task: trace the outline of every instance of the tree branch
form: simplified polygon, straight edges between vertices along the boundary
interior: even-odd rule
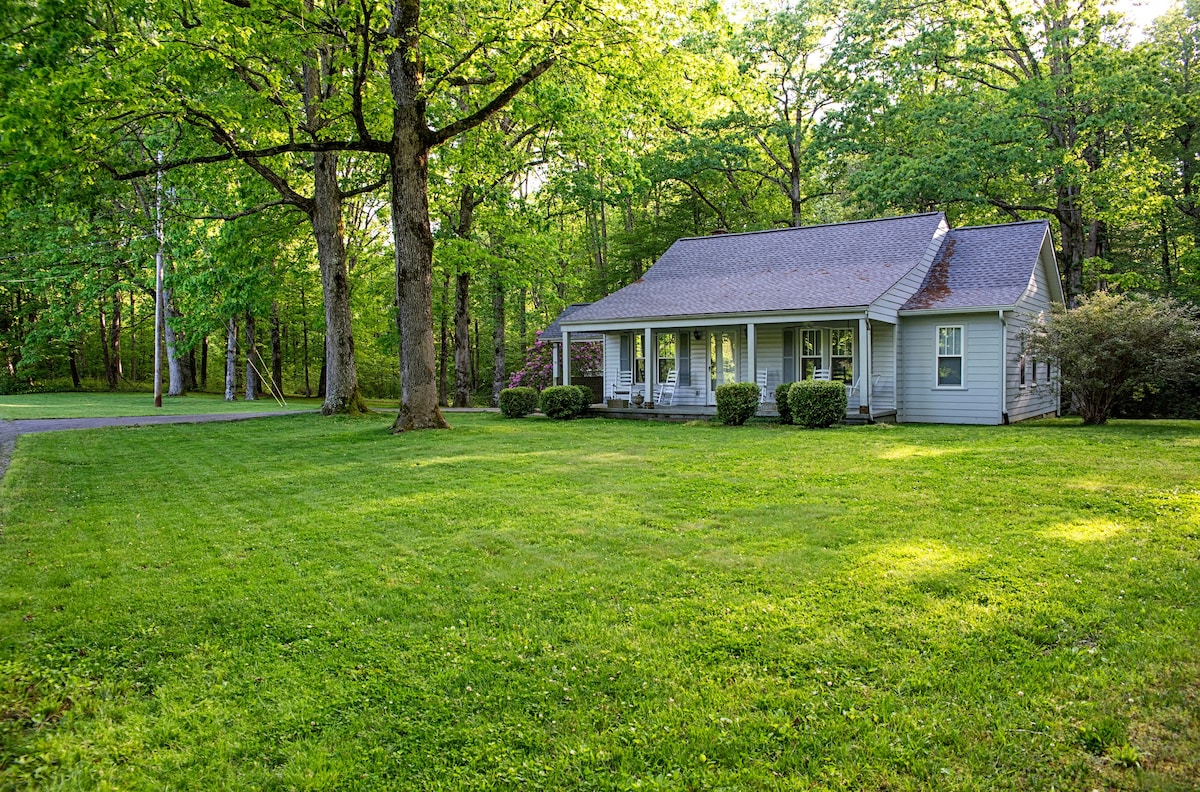
[[[473,113],[457,120],[439,130],[431,130],[426,136],[426,142],[431,147],[441,144],[478,125],[504,107],[526,86],[550,68],[559,56],[553,55],[530,67],[488,103]]]

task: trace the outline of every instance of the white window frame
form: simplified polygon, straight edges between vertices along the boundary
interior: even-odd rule
[[[964,325],[935,325],[934,342],[934,388],[940,390],[964,390],[966,386],[966,367],[965,363],[966,351],[966,334]],[[960,361],[960,375],[958,384],[941,384],[939,374],[939,363],[942,358],[953,358],[958,357]],[[941,354],[941,338],[943,330],[958,330],[959,336],[959,349],[958,354],[951,354],[945,355]]]

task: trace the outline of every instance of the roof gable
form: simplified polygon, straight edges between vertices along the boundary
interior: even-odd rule
[[[902,311],[1013,307],[1030,284],[1034,269],[1041,262],[1043,246],[1047,238],[1048,223],[1044,220],[954,229],[946,235],[919,291],[904,304]]]

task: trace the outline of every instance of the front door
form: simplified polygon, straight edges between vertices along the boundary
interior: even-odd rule
[[[737,381],[736,331],[714,331],[709,334],[709,375],[708,405],[716,405],[716,390],[720,385]]]

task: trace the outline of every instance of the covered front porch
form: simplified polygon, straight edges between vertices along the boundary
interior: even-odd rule
[[[775,414],[775,389],[782,383],[806,379],[830,379],[844,382],[849,390],[847,415],[873,421],[896,412],[896,325],[870,317],[864,311],[847,314],[814,313],[796,316],[751,318],[735,323],[726,318],[687,322],[664,320],[608,328],[588,327],[579,329],[602,334],[604,341],[604,396],[612,416],[658,418],[670,412],[681,420],[715,413],[717,387],[730,382],[756,382],[764,392],[760,414]],[[564,326],[564,336],[568,339],[573,330]]]

